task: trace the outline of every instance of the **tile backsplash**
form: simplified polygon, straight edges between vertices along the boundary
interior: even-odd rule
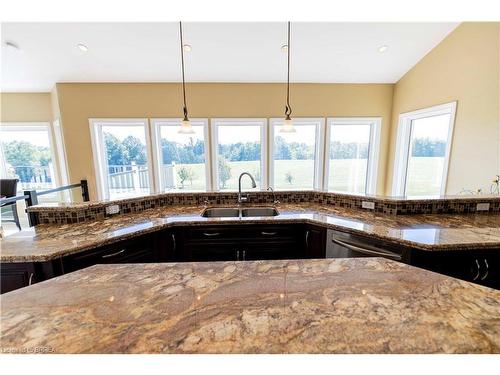
[[[436,199],[402,199],[372,196],[365,196],[313,191],[288,191],[275,193],[264,191],[250,193],[250,204],[272,204],[275,198],[282,203],[313,203],[323,205],[332,205],[345,208],[365,210],[363,203],[370,211],[391,215],[429,214],[500,213],[500,197],[468,198],[460,197]],[[59,206],[48,206],[40,205],[30,207],[28,211],[33,215],[37,216],[37,222],[41,224],[64,224],[77,223],[102,219],[106,217],[106,207],[119,205],[119,214],[124,214],[143,211],[149,209],[169,205],[222,205],[237,204],[237,192],[219,193],[212,193],[168,193],[111,201],[89,202],[74,204],[63,204]],[[489,203],[489,209],[485,211],[477,210],[478,204]]]

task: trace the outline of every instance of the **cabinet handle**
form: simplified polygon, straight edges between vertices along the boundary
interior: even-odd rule
[[[239,261],[240,259],[239,260],[240,256],[240,252],[238,249],[236,252],[236,260]]]
[[[246,260],[246,252],[244,249],[242,253],[243,253],[243,260]]]
[[[396,253],[391,252],[379,249],[377,250],[359,247],[337,239],[332,237],[331,241],[337,244],[353,251],[369,255],[374,255],[400,261],[402,258],[402,256]]]
[[[203,235],[208,237],[219,236],[220,234],[219,232],[211,233],[203,232]]]
[[[262,231],[261,234],[267,236],[273,236],[277,234],[277,232],[270,232]]]
[[[309,248],[309,244],[308,240],[310,232],[308,229],[306,232],[305,238],[306,248]]]
[[[103,258],[108,258],[116,256],[125,252],[126,249],[123,249],[121,250],[111,254],[103,255],[102,258],[105,259]]]
[[[484,274],[481,278],[481,281],[485,280],[488,276],[489,272],[489,266],[487,260],[488,259],[484,259],[485,267],[486,265],[486,270]]]
[[[176,249],[176,243],[175,234],[172,234],[171,236],[172,238],[173,246],[173,250],[175,253]]]
[[[475,261],[477,268],[477,274],[473,277],[472,281],[476,281],[479,277],[481,272],[480,269],[480,265],[477,259],[475,259]]]
[[[34,273],[31,273],[29,277],[28,286],[32,285],[32,281],[33,279]]]

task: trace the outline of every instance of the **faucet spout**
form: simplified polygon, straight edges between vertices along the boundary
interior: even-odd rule
[[[243,176],[246,175],[251,179],[252,184],[252,188],[256,188],[257,187],[256,182],[254,178],[251,174],[247,172],[244,172],[240,174],[238,182],[238,203],[248,202],[248,194],[242,195],[241,190],[241,181]]]

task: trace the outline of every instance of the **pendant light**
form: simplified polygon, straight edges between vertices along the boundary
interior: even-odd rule
[[[287,39],[288,37],[287,46],[287,90],[286,99],[285,114],[285,118],[284,123],[280,130],[281,133],[292,133],[297,132],[293,124],[293,121],[290,116],[292,112],[289,99],[290,97],[290,52],[291,48],[290,39],[290,22],[288,22],[288,32]]]
[[[192,127],[192,125],[188,117],[188,112],[186,102],[185,78],[184,67],[184,48],[183,41],[182,22],[179,22],[180,40],[181,59],[182,73],[182,80],[183,102],[183,119],[181,123],[181,126],[178,132],[180,134],[193,134],[195,133]]]

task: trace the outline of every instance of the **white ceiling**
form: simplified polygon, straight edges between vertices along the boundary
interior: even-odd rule
[[[50,91],[56,82],[164,82],[179,81],[181,77],[178,23],[2,23],[1,83],[3,92],[24,91]],[[394,83],[457,26],[457,23],[292,23],[291,58],[291,82],[390,83]],[[286,53],[281,51],[281,46],[286,43],[286,23],[241,23],[204,23],[184,23],[184,42],[192,46],[192,51],[186,54],[186,80],[193,82],[283,82],[286,78]],[[90,48],[85,54],[74,46],[82,42]],[[7,41],[17,43],[20,51],[4,46]],[[389,47],[386,53],[379,53],[378,48],[384,44]]]

